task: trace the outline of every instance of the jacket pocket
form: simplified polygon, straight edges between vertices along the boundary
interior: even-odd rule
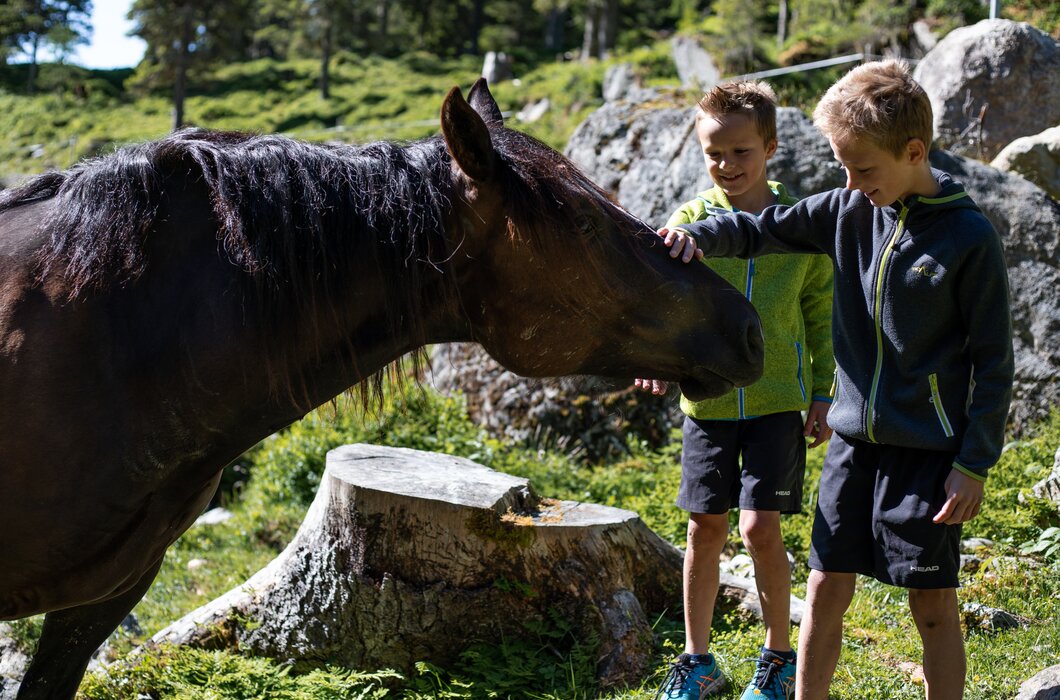
[[[939,422],[946,437],[954,437],[954,432],[945,410],[938,387],[937,374],[933,373],[928,376],[931,394],[930,401],[934,407]]]
[[[797,365],[796,376],[801,395],[804,402],[807,400],[807,394],[805,386],[803,366],[803,349],[800,342],[795,342],[795,347],[797,359]]]

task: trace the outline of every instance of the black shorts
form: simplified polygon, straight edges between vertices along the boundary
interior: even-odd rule
[[[867,443],[834,433],[824,462],[812,532],[809,566],[815,570],[866,574],[886,583],[907,588],[927,589],[954,588],[958,587],[960,525],[935,524],[932,519],[945,504],[945,482],[952,469],[954,453]]]
[[[799,411],[789,411],[755,418],[738,420],[702,420],[686,417],[683,425],[682,476],[676,506],[693,513],[724,514],[735,504],[742,509],[798,513],[801,507],[806,458],[806,444],[803,434],[804,422]]]

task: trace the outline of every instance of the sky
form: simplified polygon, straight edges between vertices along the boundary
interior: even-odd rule
[[[126,36],[132,23],[125,19],[133,0],[93,0],[91,19],[92,30],[88,45],[79,46],[68,62],[90,68],[115,68],[136,66],[143,56],[145,45],[141,39]]]

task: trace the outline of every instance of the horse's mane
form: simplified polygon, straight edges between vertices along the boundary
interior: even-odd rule
[[[449,206],[450,158],[439,136],[407,145],[383,142],[360,146],[311,144],[276,135],[183,130],[156,141],[122,148],[107,156],[83,162],[66,171],[45,174],[20,187],[0,194],[0,211],[41,199],[60,198],[40,227],[49,239],[37,258],[38,279],[61,274],[72,297],[131,284],[151,264],[144,250],[170,176],[184,173],[203,180],[209,194],[221,253],[242,270],[258,302],[257,313],[267,329],[285,318],[313,318],[364,255],[386,270],[401,270],[401,278],[388,293],[400,295],[401,318],[390,318],[393,328],[421,318],[418,293],[424,264],[442,268],[451,255],[443,231]],[[509,233],[536,247],[580,245],[586,271],[592,273],[598,237],[584,235],[586,213],[571,203],[591,199],[636,232],[639,223],[616,205],[565,158],[525,134],[498,127],[490,130],[500,164],[498,172],[509,220]],[[570,237],[535,234],[536,230],[570,231]],[[378,374],[372,383],[377,390],[383,381]],[[279,380],[291,391],[290,377]],[[342,310],[330,309],[337,319]]]

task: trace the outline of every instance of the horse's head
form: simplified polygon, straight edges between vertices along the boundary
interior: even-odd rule
[[[716,395],[753,382],[762,371],[763,347],[758,316],[748,300],[703,265],[675,262],[654,231],[617,205],[561,155],[533,138],[503,127],[501,113],[483,79],[477,81],[466,102],[456,87],[446,96],[441,113],[442,132],[452,161],[454,219],[449,226],[452,263],[471,336],[507,369],[528,376],[591,374],[627,379],[637,376],[680,382],[684,393],[693,399]]]

